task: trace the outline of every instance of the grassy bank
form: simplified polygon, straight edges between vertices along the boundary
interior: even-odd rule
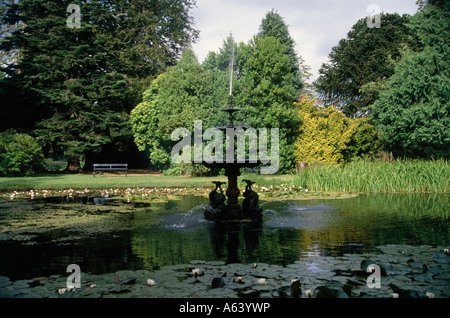
[[[133,187],[198,187],[211,184],[211,181],[220,180],[226,181],[226,177],[185,177],[154,175],[101,175],[94,177],[88,174],[63,174],[59,175],[52,175],[25,177],[0,178],[0,191],[20,190],[63,189],[105,188],[118,187],[122,188]]]
[[[318,166],[305,168],[295,175],[242,175],[238,180],[249,179],[255,181],[257,187],[289,187],[316,192],[341,192],[364,193],[395,192],[446,192],[450,190],[450,164],[444,160],[427,161],[409,160],[408,161],[384,162],[375,162],[361,161],[353,162],[341,167]],[[226,181],[226,177],[222,176],[208,177],[188,177],[153,175],[102,175],[94,177],[90,174],[68,175],[61,174],[40,176],[11,178],[0,178],[0,191],[14,191],[52,189],[74,189],[148,187],[211,187],[211,182],[218,180]],[[243,188],[245,184],[241,181],[239,187]]]

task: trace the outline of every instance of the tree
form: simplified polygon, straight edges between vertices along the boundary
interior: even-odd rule
[[[321,98],[326,105],[332,105],[341,110],[349,117],[357,117],[366,116],[369,110],[369,106],[377,99],[379,90],[386,85],[387,81],[394,72],[395,65],[403,56],[406,48],[416,49],[417,45],[417,39],[415,34],[407,25],[409,21],[409,15],[387,14],[381,14],[381,28],[369,28],[366,19],[360,19],[349,31],[346,38],[340,40],[338,45],[333,47],[329,56],[330,62],[324,63],[319,71],[320,75],[314,84]]]
[[[450,40],[450,6],[448,2],[430,1],[411,20],[411,28],[418,34],[422,48],[417,52],[409,50],[402,61],[395,67],[395,73],[390,79],[388,87],[380,93],[379,99],[373,104],[372,111],[373,118],[378,127],[387,151],[391,151],[395,156],[422,157],[426,158],[435,157],[450,157],[450,52],[448,44]]]
[[[324,107],[319,104],[316,99],[302,96],[296,105],[303,122],[299,130],[299,134],[295,143],[295,153],[297,162],[322,162],[331,165],[338,165],[349,161],[355,157],[367,154],[376,138],[375,126],[369,124],[369,119],[365,118],[352,119],[345,116],[343,113],[332,106]]]
[[[293,104],[296,99],[297,95],[290,66],[290,59],[286,53],[287,47],[274,37],[254,37],[242,53],[244,61],[242,74],[240,80],[243,87],[240,107],[242,111],[237,114],[237,119],[253,128],[280,128],[280,173],[289,173],[295,164],[294,147],[295,137],[301,121]]]
[[[33,174],[35,172],[43,169],[43,154],[42,149],[35,139],[31,136],[13,131],[6,131],[1,133],[0,134],[0,175],[5,176],[17,176]]]
[[[227,114],[221,110],[228,107],[230,87],[230,73],[233,68],[232,90],[233,100],[233,105],[242,105],[243,91],[243,83],[241,80],[244,71],[246,44],[242,43],[236,43],[231,33],[223,42],[222,46],[217,52],[210,52],[202,64],[204,68],[209,74],[211,78],[211,104],[212,108],[211,123],[212,126],[225,126],[228,121]],[[233,60],[233,66],[231,64]]]
[[[304,61],[297,54],[295,47],[295,42],[289,32],[288,26],[278,12],[272,10],[266,14],[262,21],[258,35],[260,37],[273,37],[279,40],[281,44],[286,45],[286,53],[289,58],[289,63],[290,71],[293,75],[294,86],[299,96],[301,94],[305,86],[305,78],[309,77],[308,67],[304,66]]]
[[[150,162],[154,167],[163,170],[169,168],[171,164],[170,156],[171,150],[175,143],[171,139],[172,132],[177,128],[186,128],[192,132],[194,128],[194,121],[201,119],[203,123],[203,128],[207,128],[212,111],[210,102],[211,86],[211,80],[210,76],[199,63],[192,50],[188,49],[183,54],[181,59],[176,66],[170,68],[163,74],[153,81],[149,89],[144,93],[143,100],[131,113],[132,127],[136,143],[140,150],[148,150]]]
[[[22,26],[1,41],[1,49],[6,51],[20,50],[21,56],[17,63],[9,64],[5,70],[7,76],[2,82],[1,91],[5,93],[16,93],[22,106],[17,109],[26,114],[31,112],[35,116],[22,127],[28,130],[36,128],[35,133],[44,145],[47,152],[62,153],[69,157],[68,171],[78,171],[80,167],[80,156],[85,155],[89,160],[94,154],[112,146],[117,150],[128,150],[132,140],[129,112],[139,101],[143,87],[179,57],[181,51],[197,36],[188,13],[194,2],[190,0],[177,1],[113,0],[92,1],[84,0],[78,2],[82,14],[80,26],[72,28],[67,25],[67,8],[71,1],[53,1],[23,0],[16,3],[11,3],[2,18],[3,22],[11,25],[18,24]],[[20,119],[21,115],[14,112],[9,114]],[[15,109],[10,103],[8,109]]]
[[[280,171],[285,172],[291,171],[294,161],[293,146],[300,120],[293,104],[296,98],[296,91],[293,84],[286,47],[273,37],[256,37],[247,44],[236,44],[230,35],[218,53],[210,53],[202,65],[199,65],[191,50],[186,50],[178,64],[156,79],[144,95],[144,101],[132,111],[133,130],[136,142],[140,148],[149,150],[151,164],[163,170],[169,166],[171,149],[174,144],[170,139],[170,134],[177,128],[182,127],[187,128],[192,132],[195,120],[202,119],[203,129],[225,125],[228,120],[221,109],[227,107],[231,58],[234,46],[235,57],[234,62],[233,105],[241,110],[235,114],[235,124],[242,124],[255,128],[280,128]]]

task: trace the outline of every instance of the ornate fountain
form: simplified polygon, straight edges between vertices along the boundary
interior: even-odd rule
[[[225,175],[228,179],[228,186],[225,193],[226,199],[221,187],[224,182],[213,182],[216,187],[209,195],[210,203],[207,207],[204,213],[205,218],[209,220],[235,222],[244,222],[261,221],[262,217],[262,210],[258,205],[258,194],[251,189],[252,181],[248,180],[243,180],[247,185],[243,194],[244,200],[241,207],[238,202],[240,193],[238,186],[238,180],[241,168],[253,168],[263,164],[258,160],[255,162],[248,159],[238,161],[235,155],[234,160],[223,160],[220,162],[209,163],[204,161],[202,164],[210,168],[225,168]],[[232,94],[233,67],[234,57],[234,45],[233,47],[232,60],[231,64],[230,81],[230,90],[228,102],[228,108],[222,109],[222,111],[227,112],[229,121],[225,127],[216,127],[223,131],[228,131],[238,129],[249,129],[245,126],[238,126],[234,125],[234,113],[241,110],[233,107]]]

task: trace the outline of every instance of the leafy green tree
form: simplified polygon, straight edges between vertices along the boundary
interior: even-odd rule
[[[170,135],[175,128],[186,127],[192,132],[195,120],[202,119],[203,129],[225,125],[228,119],[221,110],[227,106],[229,90],[230,63],[234,45],[235,57],[233,91],[233,105],[241,110],[235,114],[235,124],[242,124],[255,128],[280,128],[280,172],[290,172],[295,160],[293,146],[300,119],[293,103],[296,99],[296,91],[292,81],[293,75],[290,71],[289,58],[286,52],[286,47],[273,37],[256,37],[247,44],[236,44],[230,36],[218,53],[210,53],[202,65],[199,65],[191,50],[186,50],[178,64],[156,79],[144,95],[144,101],[133,110],[131,116],[135,141],[141,150],[147,149],[150,154],[150,162],[162,170],[170,165],[170,151],[174,144],[170,139]]]
[[[301,121],[293,104],[297,96],[297,92],[293,80],[294,75],[291,71],[289,57],[286,53],[287,47],[274,37],[253,37],[243,54],[245,62],[243,66],[243,73],[240,80],[243,87],[241,103],[239,107],[243,110],[237,114],[237,119],[254,128],[280,128],[280,173],[290,172],[295,163],[294,146],[295,138]]]
[[[369,28],[366,19],[361,19],[353,25],[346,38],[340,40],[338,45],[333,47],[329,56],[330,62],[324,63],[319,71],[320,75],[314,84],[321,98],[326,105],[332,105],[343,111],[348,117],[357,117],[366,116],[370,106],[378,97],[379,90],[387,84],[387,80],[393,75],[396,63],[402,59],[405,49],[409,47],[413,49],[417,47],[417,39],[415,34],[407,25],[409,21],[409,15],[387,14],[381,14],[381,28]]]
[[[0,134],[0,175],[5,176],[19,176],[32,174],[39,170],[43,170],[43,154],[41,146],[36,141],[33,137],[26,134],[18,133],[14,131],[7,131]]]
[[[233,105],[239,108],[243,106],[243,100],[247,94],[242,81],[247,57],[248,45],[242,43],[236,43],[231,33],[224,41],[222,46],[218,52],[210,52],[202,64],[204,68],[211,76],[212,93],[211,98],[212,107],[211,126],[225,126],[228,121],[228,117],[226,113],[220,110],[228,107],[229,103],[230,83],[230,78],[231,66],[233,66],[232,81],[232,101]],[[233,59],[233,65],[230,64]]]
[[[47,152],[63,153],[69,158],[68,171],[80,170],[80,156],[85,155],[88,162],[96,154],[107,148],[125,151],[133,144],[129,116],[130,111],[140,100],[143,88],[169,65],[174,64],[181,52],[198,35],[192,26],[189,10],[194,5],[194,1],[188,0],[179,1],[111,0],[92,1],[80,0],[81,20],[80,27],[67,27],[67,9],[70,1],[22,0],[16,3],[10,3],[2,18],[3,22],[10,25],[18,24],[22,26],[3,39],[0,48],[5,51],[20,50],[21,58],[5,68],[6,78],[2,80],[0,93],[17,94],[18,103],[14,103],[14,96],[8,99],[7,112],[13,118],[21,119],[21,113],[34,115],[21,127],[28,130],[38,127],[35,131]],[[20,113],[14,111],[15,105]]]
[[[294,86],[297,91],[298,95],[300,95],[305,85],[304,80],[308,77],[307,68],[304,64],[304,61],[297,54],[295,47],[295,42],[289,32],[288,26],[278,12],[273,10],[268,12],[262,21],[258,35],[261,37],[274,37],[280,41],[280,43],[286,46],[286,53],[289,58],[289,66],[290,70],[293,74],[293,80]]]
[[[395,69],[395,73],[390,79],[388,87],[380,93],[379,99],[373,104],[372,115],[383,139],[386,150],[390,151],[397,156],[420,157],[433,157],[440,156],[450,158],[450,52],[448,44],[450,40],[450,6],[449,2],[430,1],[416,14],[411,18],[411,27],[418,35],[421,45],[419,52],[409,51]]]
[[[193,132],[195,120],[202,120],[205,130],[209,122],[209,117],[212,113],[211,104],[211,78],[209,73],[204,70],[197,60],[192,50],[188,49],[183,54],[181,59],[176,66],[170,68],[163,74],[153,81],[149,89],[144,93],[143,100],[131,113],[132,127],[136,143],[140,150],[148,150],[150,163],[160,169],[168,169],[171,164],[170,152],[176,142],[171,140],[171,134],[177,128],[186,128]]]

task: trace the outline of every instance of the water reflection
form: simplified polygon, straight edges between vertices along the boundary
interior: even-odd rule
[[[351,253],[376,252],[376,246],[388,244],[435,245],[445,245],[449,243],[449,227],[448,218],[449,196],[445,194],[413,195],[374,195],[338,200],[325,200],[299,201],[277,200],[262,203],[265,210],[262,224],[226,224],[210,222],[203,219],[203,201],[186,213],[172,214],[162,218],[158,227],[142,228],[133,235],[137,244],[133,244],[134,251],[143,257],[145,263],[162,265],[188,262],[193,259],[214,260],[223,260],[229,262],[263,262],[284,265],[294,262],[300,257],[307,257],[318,254],[336,256]],[[184,197],[185,203],[190,197]]]
[[[260,262],[283,265],[291,264],[300,258],[321,255],[339,256],[348,253],[375,252],[378,245],[393,244],[428,245],[449,245],[449,194],[394,194],[389,195],[366,195],[348,199],[295,201],[279,200],[260,202],[265,211],[262,223],[240,224],[211,222],[204,219],[202,210],[209,200],[205,197],[187,196],[161,204],[152,203],[136,205],[129,217],[124,218],[125,226],[110,232],[81,236],[71,233],[72,237],[60,229],[40,233],[37,238],[26,241],[0,241],[0,275],[18,278],[50,275],[55,273],[64,274],[68,264],[78,263],[83,271],[95,273],[113,272],[120,269],[155,269],[165,265],[185,263],[197,259],[247,263]],[[63,200],[66,209],[82,210],[87,202],[73,202],[70,206]],[[114,201],[107,207],[112,210],[121,208],[126,202]],[[68,238],[62,241],[55,240],[58,236]]]

